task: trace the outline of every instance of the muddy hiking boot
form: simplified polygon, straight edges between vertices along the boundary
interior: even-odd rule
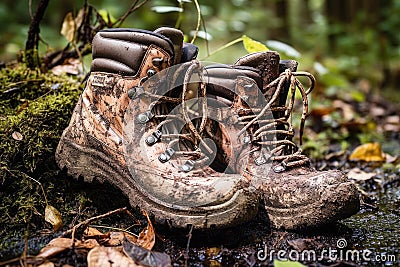
[[[222,228],[233,226],[249,221],[256,215],[260,196],[263,200],[272,225],[279,228],[294,229],[316,226],[350,216],[358,210],[358,197],[356,188],[346,180],[340,172],[333,171],[319,172],[310,167],[308,158],[301,154],[301,149],[293,142],[294,132],[291,121],[296,89],[301,93],[304,104],[302,127],[307,113],[307,96],[311,89],[305,91],[297,77],[306,76],[314,83],[314,78],[309,74],[296,71],[297,63],[293,61],[280,61],[278,53],[272,52],[251,54],[240,59],[232,66],[217,64],[204,66],[195,59],[198,51],[196,46],[183,43],[183,34],[177,29],[161,28],[153,32],[133,29],[112,29],[99,32],[93,40],[93,59],[89,78],[72,116],[70,124],[64,131],[56,152],[56,160],[61,168],[66,168],[69,174],[89,182],[93,180],[107,181],[120,189],[129,199],[132,206],[142,208],[154,216],[156,222],[176,227],[193,226],[200,229],[213,227]]]
[[[98,32],[93,41],[93,59],[89,79],[72,116],[70,124],[63,133],[56,152],[56,160],[61,168],[66,168],[69,174],[75,177],[82,177],[89,182],[93,180],[107,181],[120,189],[129,199],[132,206],[137,206],[152,214],[157,222],[177,227],[192,225],[196,228],[225,227],[234,226],[250,220],[257,214],[258,199],[249,186],[249,180],[237,173],[230,173],[228,165],[219,159],[233,149],[229,149],[231,135],[221,124],[221,117],[231,117],[232,105],[238,105],[238,98],[233,91],[220,86],[214,86],[206,80],[213,80],[216,84],[227,82],[228,87],[243,91],[243,86],[257,87],[255,79],[261,84],[261,80],[255,69],[249,67],[225,68],[221,76],[216,68],[205,69],[195,58],[197,54],[197,46],[183,43],[183,36],[180,31],[162,27],[154,32],[131,29],[114,29]],[[240,75],[228,73],[240,71]]]
[[[279,60],[279,55],[275,52],[250,54],[238,60],[235,65],[243,65],[258,68],[264,80],[262,91],[265,96],[267,104],[257,111],[251,116],[247,116],[240,134],[246,133],[247,139],[251,141],[246,151],[251,151],[244,162],[236,161],[238,172],[252,180],[252,185],[259,191],[272,225],[277,228],[283,228],[289,230],[296,230],[324,225],[351,216],[359,211],[359,202],[358,189],[339,171],[318,171],[311,167],[309,159],[302,153],[301,149],[294,141],[295,134],[292,122],[295,99],[295,92],[300,93],[303,106],[299,132],[299,139],[301,143],[305,119],[308,113],[308,94],[312,91],[315,81],[313,76],[306,72],[296,72],[298,62],[291,60]],[[307,91],[297,77],[304,77],[309,80],[310,86]],[[269,112],[273,114],[272,119],[265,119],[265,114]]]
[[[136,188],[145,194],[148,200],[140,204],[142,208],[149,210],[160,219],[166,220],[173,226],[193,225],[197,228],[222,227],[232,226],[248,221],[256,215],[258,207],[258,198],[250,186],[250,181],[240,174],[232,172],[229,162],[222,159],[231,157],[235,150],[232,146],[237,138],[237,131],[231,130],[229,122],[234,124],[239,112],[244,106],[240,95],[250,88],[258,88],[262,82],[257,70],[250,67],[232,67],[224,65],[214,65],[203,67],[197,60],[173,66],[155,75],[128,91],[131,101],[126,111],[125,118],[124,133],[126,162]],[[260,95],[259,99],[265,99]]]

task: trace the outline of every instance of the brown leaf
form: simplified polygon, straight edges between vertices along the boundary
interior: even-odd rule
[[[55,231],[59,230],[62,226],[62,219],[61,215],[57,209],[50,205],[47,205],[45,209],[45,220],[53,225],[53,230]]]
[[[23,136],[20,132],[14,131],[12,134],[12,138],[15,140],[19,141],[23,140]]]
[[[381,146],[379,143],[369,143],[358,146],[354,151],[353,151],[349,158],[349,160],[355,161],[376,162],[384,162],[385,160],[385,155],[382,151]]]
[[[49,259],[57,255],[62,252],[67,250],[71,247],[72,241],[70,238],[63,238],[59,237],[52,240],[43,248],[42,248],[37,256],[38,257]]]
[[[58,65],[54,67],[51,69],[52,73],[58,76],[59,76],[66,73],[66,74],[77,75],[83,71],[81,62],[77,59],[69,58],[61,65]]]
[[[87,227],[84,232],[85,233],[83,233],[85,237],[90,237],[103,236],[104,234],[97,229],[93,227]]]
[[[152,267],[158,267],[171,266],[171,260],[168,254],[164,253],[151,251],[142,247],[138,246],[135,244],[126,239],[123,242],[123,252],[129,257],[136,263]]]
[[[358,168],[354,168],[350,170],[347,175],[349,179],[352,179],[358,181],[365,181],[370,179],[374,177],[377,173],[373,172],[367,172],[363,171]]]
[[[60,33],[69,41],[67,42],[71,42],[74,40],[75,36],[76,26],[74,18],[72,12],[69,12],[65,17],[63,22],[61,31]]]
[[[136,245],[140,246],[149,250],[151,250],[153,247],[155,243],[155,232],[152,224],[147,212],[143,211],[143,215],[147,217],[148,223],[147,227],[141,231],[138,238],[136,242]]]
[[[37,256],[38,257],[47,258],[45,259],[50,259],[63,252],[71,248],[72,244],[72,239],[59,237],[52,240],[43,248],[42,248]],[[74,246],[75,248],[90,249],[99,246],[98,242],[97,241],[93,239],[88,239],[90,240],[85,240],[84,242],[80,241],[75,241]]]
[[[137,264],[131,259],[118,250],[118,248],[112,247],[96,247],[89,251],[87,257],[88,267],[99,267],[108,266],[119,267],[117,266],[124,267],[131,267],[144,266]]]
[[[78,13],[78,14],[75,19],[72,13],[72,12],[67,13],[67,14],[64,19],[62,26],[61,32],[60,33],[69,41],[67,42],[72,42],[75,38],[75,33],[78,28],[82,23],[84,15],[84,9],[81,9]]]
[[[120,232],[110,232],[109,235],[109,239],[103,244],[106,246],[120,246],[125,238],[129,240],[130,242],[135,243],[137,242],[137,237],[128,233]]]

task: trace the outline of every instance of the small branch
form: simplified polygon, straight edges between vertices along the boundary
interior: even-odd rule
[[[201,23],[201,12],[199,4],[197,0],[194,0],[195,6],[196,6],[197,14],[197,23],[195,31],[192,39],[191,42],[193,44],[197,36]]]
[[[121,26],[121,25],[129,15],[138,9],[146,3],[149,1],[147,0],[145,0],[138,4],[139,0],[136,0],[131,6],[129,10],[121,17],[114,23],[110,26],[117,28]]]
[[[25,47],[26,61],[28,68],[33,69],[39,67],[38,47],[39,39],[40,28],[39,26],[49,2],[49,0],[40,0],[38,4],[37,8],[33,17],[28,31],[28,35]]]
[[[241,37],[239,38],[238,38],[220,47],[216,50],[210,53],[204,58],[201,60],[203,60],[217,53],[218,52],[222,51],[222,50],[227,48],[235,44],[243,41],[243,38]]]
[[[63,232],[61,236],[64,237],[70,234],[72,234],[72,238],[70,239],[74,240],[74,234],[76,230],[77,229],[82,226],[90,224],[93,221],[107,217],[111,216],[112,215],[122,213],[127,211],[127,209],[125,206],[124,208],[120,208],[106,213],[98,216],[92,217],[76,225],[72,228],[64,232]]]

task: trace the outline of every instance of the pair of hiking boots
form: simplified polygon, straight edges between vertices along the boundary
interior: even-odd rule
[[[70,123],[63,133],[56,152],[56,160],[61,168],[66,168],[69,174],[75,177],[82,176],[88,182],[93,180],[108,181],[127,195],[132,206],[138,206],[153,215],[156,222],[178,227],[192,226],[201,229],[213,227],[221,228],[239,225],[252,219],[257,214],[260,199],[265,207],[273,227],[294,230],[318,226],[351,216],[359,210],[358,191],[340,171],[317,171],[311,167],[308,159],[294,141],[294,131],[292,123],[292,112],[295,105],[295,92],[300,93],[303,103],[303,112],[300,121],[300,141],[308,108],[308,96],[314,85],[314,78],[310,73],[296,71],[297,62],[292,60],[280,60],[278,52],[264,52],[250,54],[241,58],[234,65],[208,64],[196,60],[198,50],[195,45],[183,43],[183,33],[176,29],[163,27],[153,32],[135,29],[112,29],[101,31],[94,37],[91,70],[86,86],[73,113]],[[307,91],[298,79],[300,75],[310,80],[310,87]]]

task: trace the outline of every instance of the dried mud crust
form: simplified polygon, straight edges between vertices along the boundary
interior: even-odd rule
[[[297,230],[305,229],[319,225],[325,225],[349,217],[359,210],[360,206],[357,189],[351,182],[345,182],[338,185],[330,186],[329,190],[326,191],[330,194],[323,194],[312,203],[294,208],[278,208],[265,205],[265,209],[267,212],[271,223],[276,229]]]
[[[146,195],[146,192],[137,187],[128,170],[118,164],[99,149],[95,149],[80,145],[66,138],[64,133],[57,148],[56,157],[58,164],[61,169],[66,169],[68,174],[76,178],[83,177],[85,182],[90,182],[94,179],[100,182],[107,181],[121,190],[128,197],[132,207],[138,207],[153,215],[156,223],[165,224],[171,227],[184,228],[191,226],[198,229],[219,228],[233,227],[250,220],[255,217],[258,211],[258,200],[255,194],[244,190],[239,190],[231,199],[224,203],[215,206],[180,209],[163,205],[152,200],[150,196]],[[97,147],[101,147],[100,143]]]

